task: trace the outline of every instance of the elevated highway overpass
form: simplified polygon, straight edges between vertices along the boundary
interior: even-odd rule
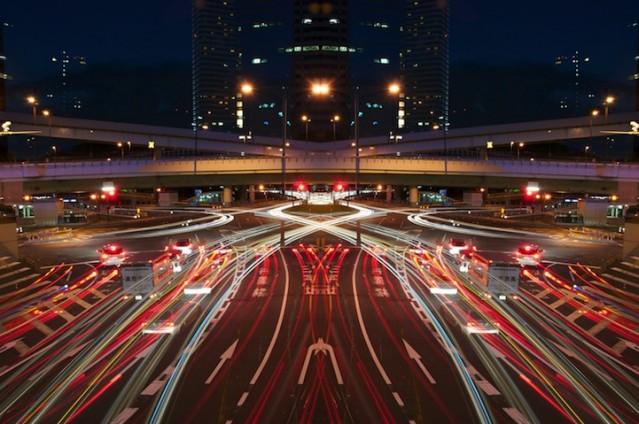
[[[151,188],[219,185],[226,186],[254,186],[262,184],[281,185],[283,181],[289,186],[299,181],[332,184],[340,180],[354,185],[356,157],[317,155],[287,158],[283,173],[281,157],[248,157],[169,159],[141,159],[5,164],[0,166],[2,195],[7,199],[20,199],[23,194],[58,193],[80,191],[99,191],[105,181],[112,181],[119,187]],[[560,191],[618,195],[622,202],[636,203],[639,179],[639,163],[614,163],[535,160],[412,158],[371,156],[360,158],[359,185],[439,186],[476,188],[523,188],[531,181],[537,181],[543,191]]]
[[[30,114],[0,112],[0,122],[11,121],[11,131],[37,130],[41,136],[78,141],[114,145],[119,142],[147,148],[158,157],[159,150],[196,151],[201,154],[216,153],[262,156],[280,156],[283,142],[288,143],[286,154],[290,157],[300,157],[315,153],[339,156],[352,155],[353,139],[330,142],[317,142],[269,137],[254,136],[249,143],[239,133],[186,129],[48,116],[34,116]],[[620,114],[609,114],[606,120],[604,116],[571,118],[455,129],[444,131],[431,130],[405,134],[392,140],[387,136],[359,138],[358,142],[362,156],[378,156],[416,154],[459,149],[485,149],[490,141],[493,147],[508,146],[513,142],[524,142],[528,145],[536,143],[550,143],[592,138],[601,135],[601,131],[629,131],[631,121],[639,121],[639,112]]]
[[[617,195],[627,203],[636,203],[639,178],[639,164],[609,162],[559,161],[538,158],[525,160],[492,158],[488,155],[470,160],[429,154],[449,149],[486,149],[488,141],[494,146],[510,146],[512,142],[549,143],[593,137],[603,131],[629,131],[629,121],[639,119],[639,113],[611,114],[607,119],[586,117],[458,129],[404,134],[401,141],[380,137],[359,139],[359,161],[355,156],[352,139],[332,142],[315,142],[258,137],[247,143],[236,133],[231,133],[140,125],[57,117],[49,118],[2,112],[0,120],[11,121],[11,131],[34,130],[41,131],[41,136],[93,143],[113,144],[121,142],[148,148],[151,153],[142,158],[122,157],[36,163],[0,163],[0,194],[7,200],[21,199],[23,194],[99,190],[104,181],[113,181],[120,186],[141,188],[220,185],[291,184],[297,180],[330,184],[339,179],[350,183],[416,186],[442,186],[502,188],[521,188],[529,181],[538,181],[542,189]],[[183,158],[168,158],[156,153],[163,149],[187,152]],[[282,166],[282,144],[287,143],[285,170]]]

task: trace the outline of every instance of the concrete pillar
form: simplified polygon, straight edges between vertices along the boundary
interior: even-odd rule
[[[463,195],[463,202],[473,207],[479,207],[483,206],[483,193],[474,191],[472,192],[464,192]]]
[[[0,194],[4,199],[4,204],[11,204],[22,203],[24,195],[23,183],[20,181],[14,181],[12,182],[0,182]]]
[[[255,189],[255,185],[249,185],[248,194],[249,192],[249,201],[250,203],[254,203],[255,201],[256,190]]]
[[[387,185],[386,188],[386,202],[390,203],[391,201],[392,203],[392,193],[393,189],[392,185]]]
[[[417,187],[410,187],[409,192],[409,202],[411,206],[417,206],[419,202],[419,193]]]
[[[223,191],[223,195],[222,202],[224,203],[222,204],[227,206],[231,204],[233,199],[232,196],[232,188],[230,187],[224,187]]]
[[[618,181],[618,198],[617,202],[619,203],[628,204],[632,205],[637,204],[637,198],[639,194],[638,183],[635,181]]]

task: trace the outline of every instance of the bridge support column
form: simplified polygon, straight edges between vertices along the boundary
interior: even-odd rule
[[[223,195],[222,199],[223,205],[227,206],[230,205],[233,199],[232,196],[232,191],[231,187],[224,187],[223,191]]]
[[[20,203],[23,201],[24,193],[24,189],[22,181],[14,181],[12,182],[0,182],[0,196],[4,197],[4,204],[13,204]]]
[[[386,202],[388,202],[388,203],[392,202],[392,195],[393,189],[392,185],[387,185],[386,188]]]
[[[249,197],[249,201],[250,203],[254,203],[255,201],[256,190],[255,189],[255,185],[249,185],[248,193]]]
[[[633,205],[637,203],[637,198],[639,194],[639,189],[637,181],[618,181],[618,203],[621,203]]]
[[[417,187],[410,187],[409,192],[409,202],[411,206],[417,206],[419,202],[419,193]]]

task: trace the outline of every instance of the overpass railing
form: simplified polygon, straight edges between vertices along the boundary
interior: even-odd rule
[[[503,177],[602,180],[639,181],[639,164],[612,162],[583,162],[536,160],[414,158],[362,157],[360,161],[360,174],[440,175],[499,176]],[[0,166],[0,181],[25,181],[37,179],[119,178],[164,175],[220,175],[274,173],[281,172],[281,157],[230,157],[229,158],[167,159],[156,160],[144,159],[6,164]],[[310,155],[304,157],[286,158],[286,173],[355,173],[355,157],[316,156]]]

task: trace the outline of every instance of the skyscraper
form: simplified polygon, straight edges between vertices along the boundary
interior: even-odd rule
[[[402,130],[421,131],[444,126],[448,121],[448,2],[444,0],[410,0],[400,3],[396,0],[294,0],[290,2],[271,0],[241,0],[229,1],[193,0],[193,123],[206,124],[212,129],[242,129],[248,132],[273,135],[280,132],[283,116],[283,95],[286,100],[289,136],[298,139],[328,140],[353,136],[355,112],[359,117],[359,134],[363,136],[389,134]],[[249,81],[257,89],[249,96],[242,96],[238,87],[242,81]],[[400,82],[403,88],[400,93],[390,96],[385,89],[393,82]],[[321,95],[311,93],[312,84],[329,86],[329,92]]]
[[[406,95],[406,126],[413,130],[425,130],[436,127],[445,128],[448,124],[449,95],[448,91],[449,81],[449,8],[447,0],[407,0],[405,24],[403,32],[403,45],[401,51],[403,82]]]
[[[192,99],[193,125],[197,128],[206,125],[212,129],[221,130],[231,130],[236,128],[236,106],[235,102],[239,75],[239,58],[235,0],[229,0],[219,1],[215,0],[193,0],[192,25],[193,32],[192,47]]]

